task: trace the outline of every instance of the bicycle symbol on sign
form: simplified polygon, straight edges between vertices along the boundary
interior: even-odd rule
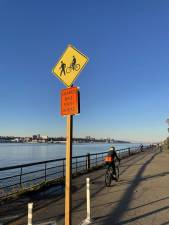
[[[70,66],[68,68],[67,66],[66,73],[70,73],[72,70],[75,71],[73,70],[78,71],[80,68],[80,64],[78,64],[76,63],[76,59],[74,55],[72,61],[72,62]]]
[[[60,67],[61,71],[60,72],[60,77],[62,74],[66,75],[66,73],[71,73],[72,70],[75,71],[73,70],[78,71],[80,68],[80,64],[78,64],[76,63],[76,59],[74,55],[71,63],[70,66],[66,68],[66,64],[62,61],[61,62],[61,66]]]

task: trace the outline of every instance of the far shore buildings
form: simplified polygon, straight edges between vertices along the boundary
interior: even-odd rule
[[[32,143],[44,143],[48,142],[48,136],[42,136],[39,134],[35,135],[33,135],[32,138]]]
[[[44,143],[48,142],[48,136],[42,136],[39,134],[35,135],[32,135],[32,137],[22,137],[6,136],[0,136],[0,143]]]
[[[5,136],[0,136],[0,143],[49,143],[65,144],[66,142],[66,138],[61,136],[62,137],[49,137],[44,135],[42,136],[39,134],[35,134],[30,137],[23,137]],[[90,136],[86,136],[85,138],[75,137],[73,138],[73,142],[74,144],[89,143],[125,143],[131,143],[129,142],[119,140],[115,140],[107,137],[103,138],[101,138],[97,139]]]

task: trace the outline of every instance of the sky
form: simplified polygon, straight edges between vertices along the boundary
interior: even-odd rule
[[[48,1],[32,0],[0,0],[0,100],[1,104],[0,117],[0,135],[30,136],[37,133],[50,136],[66,136],[66,118],[60,116],[60,90],[66,87],[51,73],[52,69],[66,48],[70,44],[89,57],[89,61],[73,85],[80,87],[81,101],[81,110],[80,115],[74,116],[74,136],[79,137],[91,136],[96,138],[107,137],[125,140],[150,142],[164,140],[167,136],[167,125],[165,121],[169,114],[169,87],[169,62],[169,0],[144,0],[140,1],[132,0],[106,0],[84,0],[60,1],[52,0]]]

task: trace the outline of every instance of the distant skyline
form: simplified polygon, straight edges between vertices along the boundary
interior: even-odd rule
[[[0,0],[0,25],[1,29],[0,42],[0,100],[1,104],[0,117],[0,135],[28,136],[39,133],[50,136],[65,136],[66,123],[65,118],[60,116],[60,90],[66,87],[51,73],[52,69],[69,43],[89,57],[89,62],[74,84],[80,87],[81,99],[81,114],[74,117],[74,137],[92,136],[96,138],[105,137],[130,141],[151,142],[163,140],[168,136],[166,120],[169,116],[169,106],[168,102],[169,96],[169,66],[168,62],[169,54],[169,1],[148,1],[144,0],[140,1],[129,0],[125,1],[103,1],[91,0],[81,1],[77,0],[71,1],[32,1],[14,1]]]

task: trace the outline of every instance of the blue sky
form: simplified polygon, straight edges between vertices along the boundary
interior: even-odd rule
[[[90,0],[58,1],[54,0],[46,1],[0,0],[0,100],[1,104],[0,117],[0,135],[14,135],[27,136],[37,133],[52,136],[65,136],[65,119],[59,115],[60,107],[59,92],[65,86],[50,72],[68,44],[72,44],[90,58],[89,62],[74,84],[80,87],[81,97],[81,112],[79,116],[74,117],[74,136],[110,137],[136,141],[156,141],[163,140],[167,135],[167,126],[164,122],[168,116],[169,108],[168,100],[169,96],[169,62],[169,1],[145,0],[140,1],[130,0],[113,1]]]

